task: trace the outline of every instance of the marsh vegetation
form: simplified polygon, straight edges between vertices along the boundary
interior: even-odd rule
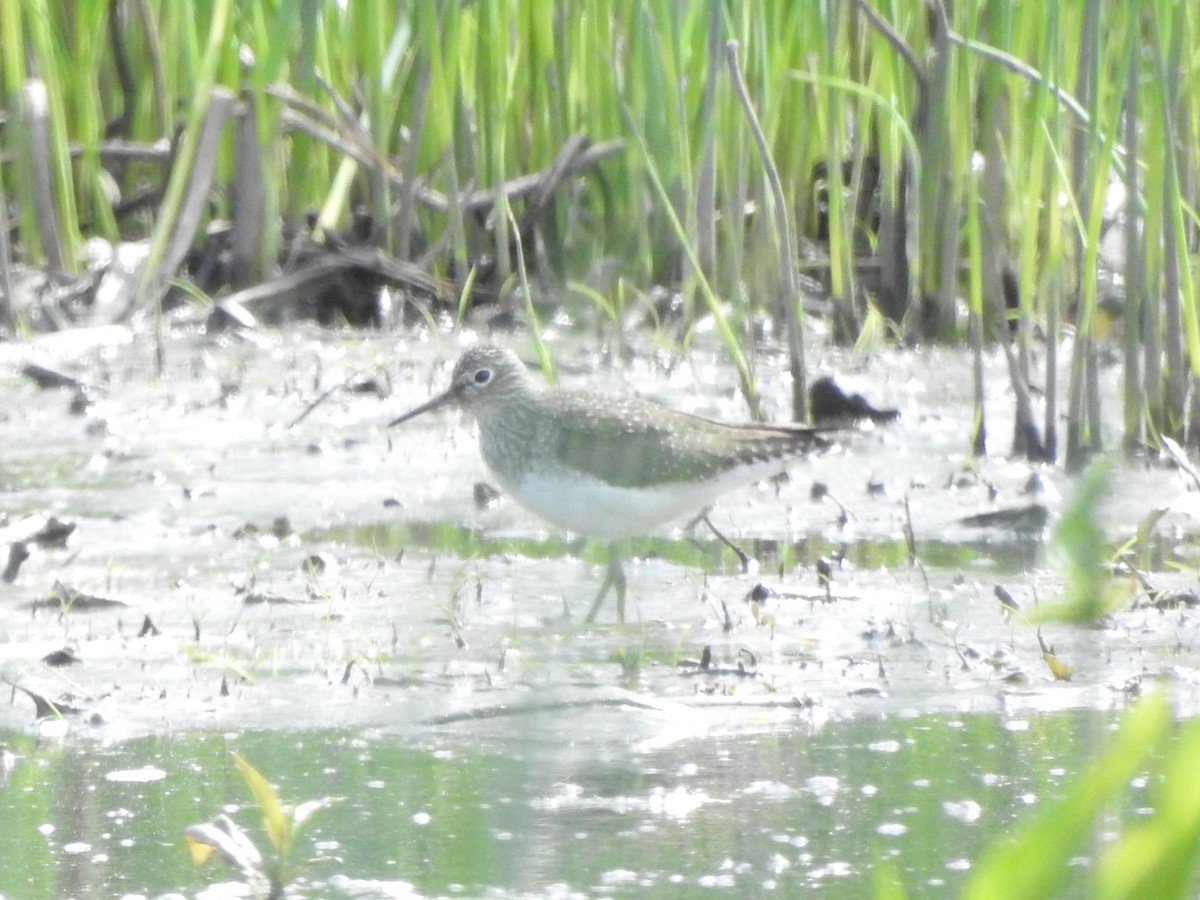
[[[312,823],[321,861],[296,881],[300,891],[542,894],[699,886],[728,893],[809,888],[1008,891],[1015,871],[1106,887],[1116,895],[1188,893],[1190,854],[1133,854],[1134,841],[1188,847],[1197,823],[1169,792],[1194,737],[1165,723],[1195,714],[1195,376],[1200,364],[1196,287],[1200,21],[1189,3],[888,3],[447,2],[0,0],[0,423],[0,525],[8,552],[0,614],[0,673],[8,685],[0,812],[22,865],[0,872],[3,894],[185,890],[204,879],[157,864],[183,831],[246,795],[223,754],[232,746],[295,799],[350,795]],[[382,424],[439,389],[462,345],[486,335],[565,382],[646,394],[721,419],[806,420],[806,384],[825,373],[902,416],[719,506],[718,522],[758,560],[749,574],[718,541],[676,528],[634,544],[630,626],[581,627],[579,613],[604,570],[605,548],[553,532],[482,489],[470,432],[442,419],[402,436]],[[987,848],[1031,806],[1063,841],[1016,844],[1025,866]],[[1160,682],[1168,700],[1143,706],[1102,757],[1117,711]],[[363,809],[387,824],[402,852],[352,828]],[[1139,780],[1121,808],[1099,809],[1134,773]],[[1088,807],[1071,778],[1085,769],[1095,790]],[[381,789],[405,811],[366,799]]]

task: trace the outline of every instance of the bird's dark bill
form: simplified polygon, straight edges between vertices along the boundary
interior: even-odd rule
[[[453,392],[449,391],[435,397],[423,404],[403,414],[389,423],[389,428],[397,426],[417,416],[441,407],[454,400],[456,396]]]

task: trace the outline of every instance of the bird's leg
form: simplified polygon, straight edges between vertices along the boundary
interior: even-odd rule
[[[622,555],[615,543],[609,547],[609,559],[606,574],[599,591],[585,619],[586,623],[592,623],[596,617],[610,588],[615,589],[616,595],[618,622],[623,624],[625,620],[625,606],[627,579],[624,571]]]
[[[748,574],[750,571],[750,566],[751,562],[750,558],[741,547],[734,543],[715,527],[709,516],[709,510],[706,509],[698,519],[704,522],[717,538],[737,555],[740,562],[743,574]]]
[[[620,553],[614,551],[610,556],[608,577],[614,586],[616,593],[617,619],[620,624],[625,624],[625,607],[627,582],[623,559]]]

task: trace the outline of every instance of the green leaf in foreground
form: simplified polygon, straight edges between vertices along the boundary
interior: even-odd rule
[[[1200,834],[1200,719],[1194,719],[1182,725],[1160,769],[1161,778],[1153,797],[1153,814],[1130,828],[1104,856],[1097,871],[1095,896],[1103,898],[1179,898],[1193,896],[1191,888]]]
[[[1084,623],[1093,621],[1109,613],[1128,596],[1128,584],[1113,580],[1106,558],[1107,551],[1098,522],[1098,508],[1108,489],[1108,477],[1112,465],[1102,459],[1089,468],[1080,481],[1054,529],[1052,542],[1065,574],[1064,598],[1061,603],[1049,605],[1032,618],[1042,621],[1060,620]]]
[[[1112,745],[1074,784],[1066,798],[1019,827],[1012,838],[991,846],[962,895],[971,900],[998,900],[1012,898],[1048,898],[1062,895],[1068,874],[1072,872],[1069,862],[1084,846],[1105,806],[1123,789],[1151,750],[1164,740],[1170,724],[1170,709],[1164,696],[1156,694],[1141,703],[1125,716]],[[1151,891],[1140,896],[1161,896]],[[1102,871],[1109,869],[1107,856]]]

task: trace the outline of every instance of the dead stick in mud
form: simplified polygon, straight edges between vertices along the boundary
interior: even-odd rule
[[[336,392],[346,389],[352,385],[363,373],[357,372],[341,383],[329,388],[315,399],[294,419],[286,426],[289,431],[305,419],[320,405]]]

